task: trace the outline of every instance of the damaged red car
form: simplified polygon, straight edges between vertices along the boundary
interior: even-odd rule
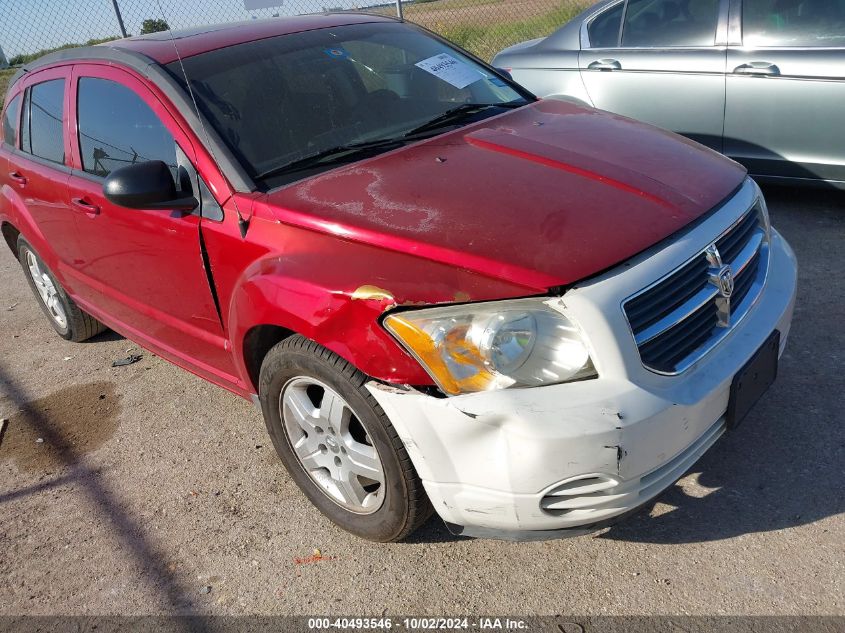
[[[366,15],[329,14],[160,33],[51,54],[20,70],[4,102],[0,151],[0,225],[51,325],[66,340],[81,341],[110,328],[206,380],[259,405],[279,457],[303,492],[328,518],[351,533],[377,541],[402,540],[436,512],[455,534],[512,539],[551,538],[594,531],[641,507],[675,482],[722,434],[739,423],[774,380],[790,327],[796,287],[796,261],[786,241],[771,227],[763,196],[739,165],[689,140],[615,115],[556,100],[538,100],[506,75],[424,30],[397,20]]]

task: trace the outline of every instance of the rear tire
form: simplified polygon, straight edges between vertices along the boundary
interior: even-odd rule
[[[17,242],[18,250],[18,258],[28,282],[39,304],[56,332],[67,341],[80,342],[88,339],[106,330],[105,326],[77,306],[30,244],[23,237],[19,237]]]
[[[266,425],[279,457],[296,483],[313,504],[339,527],[360,537],[377,542],[393,542],[405,539],[431,516],[433,510],[402,441],[384,412],[365,386],[369,378],[337,355],[304,337],[295,334],[279,343],[268,352],[260,371],[259,389]]]

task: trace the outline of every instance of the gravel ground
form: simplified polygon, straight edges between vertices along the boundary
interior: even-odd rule
[[[767,193],[774,222],[797,251],[801,267],[799,300],[792,334],[776,384],[737,431],[723,439],[647,511],[598,535],[549,542],[521,544],[452,538],[435,517],[407,544],[376,545],[341,532],[309,505],[276,458],[259,416],[250,404],[144,352],[140,363],[112,369],[112,361],[138,351],[131,342],[109,332],[85,344],[69,344],[54,335],[34,302],[15,259],[7,252],[0,253],[0,417],[9,419],[0,447],[0,614],[146,614],[178,611],[214,614],[558,614],[845,614],[845,523],[843,393],[843,297],[845,293],[845,196],[812,190],[771,189]]]

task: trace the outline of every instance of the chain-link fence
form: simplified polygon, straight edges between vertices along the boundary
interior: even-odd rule
[[[0,0],[0,46],[11,66],[22,64],[50,50],[76,45],[91,44],[128,35],[136,35],[166,27],[181,29],[208,24],[327,11],[363,11],[402,16],[441,34],[489,61],[498,50],[517,42],[547,35],[565,22],[587,4],[588,0],[224,0],[196,0],[185,2],[171,2],[152,0]],[[276,3],[278,7],[251,9],[245,7],[265,6]]]

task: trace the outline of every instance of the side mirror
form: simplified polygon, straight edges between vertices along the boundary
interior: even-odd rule
[[[197,207],[199,203],[193,196],[178,197],[174,180],[171,171],[163,161],[156,160],[131,165],[114,170],[107,177],[103,186],[104,195],[110,201],[119,206],[136,209],[151,210],[168,210],[191,211]]]

